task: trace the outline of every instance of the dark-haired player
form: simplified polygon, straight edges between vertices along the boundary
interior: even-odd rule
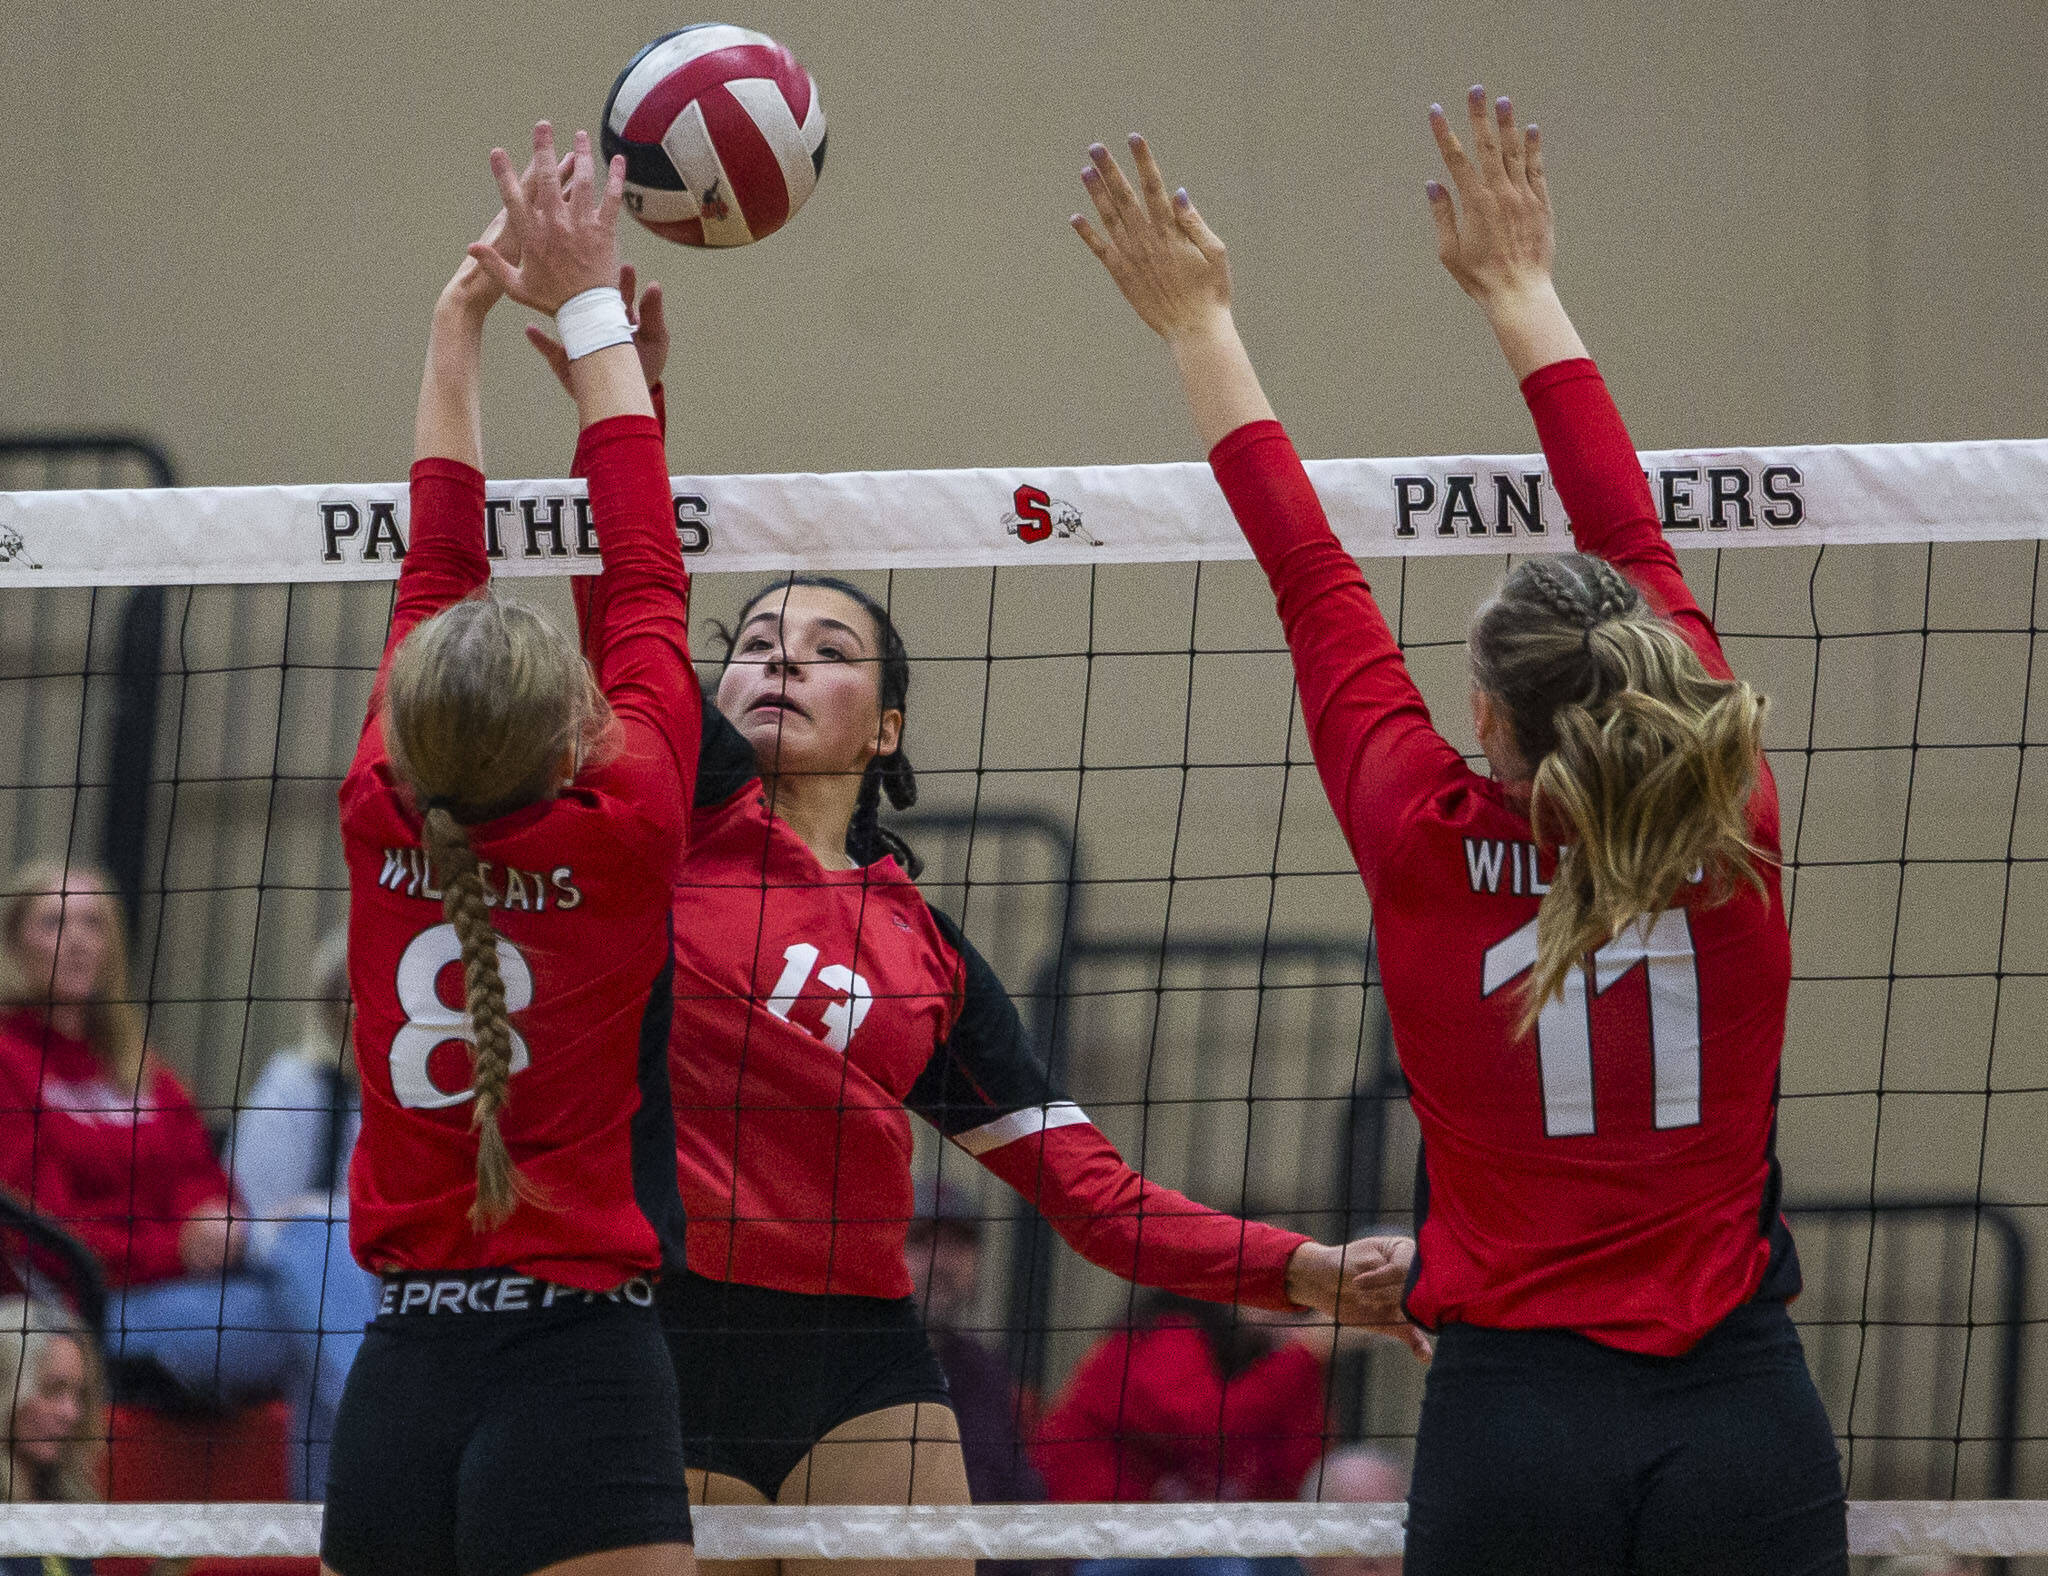
[[[679,1177],[688,1215],[688,1272],[666,1276],[656,1292],[676,1363],[693,1493],[704,1503],[965,1504],[967,1476],[943,1373],[912,1298],[904,1244],[912,1214],[911,1111],[1035,1204],[1077,1252],[1124,1277],[1208,1301],[1318,1310],[1358,1323],[1367,1297],[1382,1307],[1405,1269],[1407,1245],[1339,1248],[1205,1208],[1134,1173],[1091,1121],[1050,1082],[999,979],[950,919],[929,906],[914,882],[922,865],[878,813],[914,804],[917,784],[904,745],[910,660],[887,609],[848,581],[802,574],[766,585],[740,611],[704,728],[689,840],[677,891],[673,1075]],[[664,349],[656,306],[645,303],[642,360],[658,399]],[[575,586],[586,629],[604,591],[585,579]],[[561,373],[560,349],[535,331],[534,343]],[[789,1561],[824,1576],[847,1562]],[[1398,1318],[1387,1333],[1427,1348]]]
[[[524,178],[492,153],[507,211],[442,293],[419,403],[410,544],[369,719],[340,799],[351,892],[348,952],[364,1110],[350,1176],[352,1244],[361,1263],[384,1276],[383,1304],[350,1375],[333,1447],[321,1557],[340,1576],[516,1576],[554,1566],[593,1576],[687,1576],[694,1563],[672,1369],[653,1310],[650,1278],[681,1246],[666,1068],[673,886],[697,761],[700,707],[687,647],[686,591],[659,436],[614,280],[622,162],[599,191],[583,132],[565,184],[544,122]],[[483,320],[502,292],[555,316],[563,331],[604,564],[602,608],[587,633],[590,665],[563,631],[488,594],[477,386]]]
[[[1405,1568],[1412,1573],[1814,1573],[1846,1571],[1844,1496],[1832,1434],[1784,1303],[1799,1287],[1772,1144],[1791,955],[1779,884],[1778,799],[1761,748],[1762,697],[1736,678],[1661,533],[1629,436],[1552,287],[1553,226],[1537,137],[1472,89],[1470,157],[1434,109],[1431,123],[1462,201],[1430,183],[1442,261],[1487,313],[1530,406],[1581,553],[1525,559],[1475,618],[1469,645],[1475,725],[1493,776],[1478,776],[1437,731],[1357,566],[1336,539],[1235,333],[1224,248],[1135,138],[1136,189],[1099,145],[1084,177],[1101,222],[1073,221],[1138,313],[1171,347],[1217,479],[1275,589],[1319,770],[1370,893],[1390,1016],[1426,1148],[1408,1310],[1440,1334],[1418,1435]]]

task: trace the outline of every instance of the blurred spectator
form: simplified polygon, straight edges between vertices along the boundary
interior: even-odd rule
[[[324,1483],[331,1422],[367,1323],[376,1315],[381,1282],[355,1263],[348,1240],[348,1169],[361,1125],[360,1082],[350,1037],[350,1003],[345,929],[335,929],[321,944],[311,960],[302,1037],[270,1057],[237,1114],[230,1142],[230,1173],[251,1220],[251,1257],[273,1270],[273,1292],[291,1328],[318,1330],[303,1481],[315,1490]]]
[[[1871,1568],[1870,1576],[1982,1576],[1987,1567],[1984,1562],[1969,1556],[1895,1556],[1878,1561]]]
[[[249,1229],[191,1098],[168,1067],[144,1045],[141,1016],[130,996],[122,907],[103,876],[41,864],[18,873],[0,899],[0,1183],[79,1238],[97,1256],[109,1285],[107,1346],[116,1359],[152,1359],[186,1396],[201,1402],[230,1405],[282,1393],[293,1411],[295,1437],[302,1438],[320,1399],[312,1392],[320,1342],[318,1308],[327,1255],[325,1222],[305,1222],[312,1248],[286,1252],[281,1232],[262,1253],[251,1254]],[[317,1438],[331,1436],[331,1420],[312,1418]],[[314,1482],[298,1459],[296,1487]]]
[[[1302,1322],[1300,1316],[1196,1302],[1155,1293],[1131,1329],[1108,1337],[1086,1355],[1045,1417],[1033,1454],[1052,1500],[1133,1502],[1291,1500],[1324,1446],[1326,1373],[1335,1327]],[[1117,1559],[1079,1563],[1077,1576],[1250,1576],[1289,1569],[1293,1562],[1214,1557],[1186,1560]]]
[[[1324,1446],[1324,1391],[1331,1332],[1326,1326],[1301,1324],[1295,1316],[1154,1294],[1131,1329],[1107,1337],[1085,1356],[1045,1417],[1033,1455],[1054,1501],[1231,1501],[1291,1499]]]
[[[361,1123],[360,1087],[349,1037],[350,1009],[345,930],[336,929],[320,944],[311,961],[307,1010],[300,1040],[270,1057],[236,1117],[231,1150],[233,1180],[254,1221],[310,1215],[347,1218],[347,1170]]]
[[[98,1348],[80,1321],[61,1307],[21,1297],[0,1298],[0,1404],[6,1407],[5,1501],[12,1502],[88,1502],[100,1499],[97,1459],[104,1436],[104,1384]],[[3,1576],[53,1576],[86,1568],[84,1562],[60,1561],[56,1572],[41,1558],[0,1558]]]
[[[1351,1445],[1333,1450],[1311,1469],[1300,1487],[1299,1500],[1310,1502],[1337,1503],[1406,1503],[1409,1471],[1397,1458],[1370,1446]],[[1335,1556],[1308,1559],[1302,1563],[1310,1576],[1399,1576],[1404,1564],[1401,1555],[1381,1557]]]
[[[983,1223],[962,1191],[944,1182],[920,1182],[915,1192],[914,1217],[906,1237],[906,1258],[926,1327],[947,1378],[959,1431],[974,1503],[1029,1503],[1044,1499],[1044,1486],[1029,1461],[1019,1425],[1020,1399],[1005,1355],[966,1329],[979,1293]]]

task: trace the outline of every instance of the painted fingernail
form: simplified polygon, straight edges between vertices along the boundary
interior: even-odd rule
[[[1145,141],[1143,134],[1134,132],[1127,134],[1127,140],[1134,149],[1143,145]]]
[[[1092,166],[1083,167],[1081,177],[1084,183],[1093,183],[1100,179],[1099,172]]]
[[[1474,84],[1468,90],[1468,98],[1476,103],[1483,99],[1485,95],[1483,84]]]
[[[1425,191],[1430,200],[1435,201],[1443,195],[1443,188],[1437,180],[1431,179],[1425,182]]]
[[[1091,143],[1087,151],[1092,158],[1099,159],[1107,158],[1107,149],[1101,142]]]
[[[1189,195],[1185,187],[1176,188],[1175,197],[1176,203],[1183,207],[1189,206],[1191,202]]]
[[[1433,103],[1429,107],[1428,113],[1431,118],[1441,118],[1444,113],[1443,109],[1440,103]]]
[[[1532,122],[1527,127],[1527,136],[1534,139],[1539,133],[1539,128],[1537,124]]]
[[[1508,96],[1504,95],[1496,99],[1496,110],[1503,116],[1509,116],[1512,111],[1511,101]]]

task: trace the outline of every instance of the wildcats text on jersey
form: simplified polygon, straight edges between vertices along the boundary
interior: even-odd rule
[[[488,907],[539,912],[573,910],[584,900],[571,866],[560,865],[545,873],[479,861],[479,873],[483,883]],[[433,876],[430,861],[423,849],[415,847],[385,847],[377,885],[405,896],[440,902],[444,895]]]
[[[1539,872],[1539,847],[1534,842],[1466,837],[1463,842],[1467,875],[1471,892],[1541,897],[1551,889]]]

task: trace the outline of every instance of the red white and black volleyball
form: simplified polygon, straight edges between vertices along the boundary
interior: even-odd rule
[[[705,23],[665,35],[640,50],[615,81],[605,106],[601,141],[605,155],[623,154],[627,161],[626,206],[650,231],[681,244],[721,248],[749,244],[775,232],[800,208],[816,185],[826,153],[826,123],[815,82],[786,47],[764,34],[724,23]]]

